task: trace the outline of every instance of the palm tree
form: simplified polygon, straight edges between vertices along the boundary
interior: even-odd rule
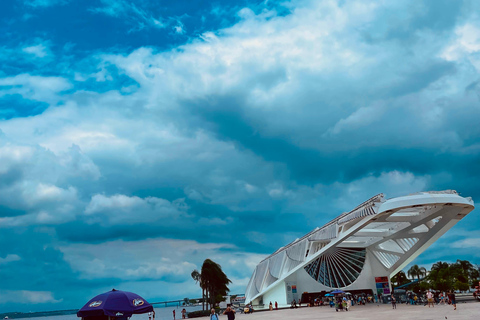
[[[446,269],[450,266],[449,265],[447,262],[443,262],[439,261],[439,262],[433,264],[431,268],[431,270],[436,270],[438,271],[442,269]]]
[[[205,302],[205,293],[204,295],[205,290],[203,284],[202,286],[201,278],[201,274],[197,271],[199,270],[194,269],[191,274],[191,276],[195,281],[196,283],[200,283],[199,284],[202,289],[202,310],[205,310],[205,305],[204,300]]]
[[[427,272],[426,268],[422,267],[419,268],[419,272],[418,276],[420,277],[421,276],[426,277],[427,273]]]
[[[229,290],[228,286],[231,282],[222,270],[220,265],[216,263],[209,259],[206,259],[203,264],[201,270],[201,283],[206,293],[207,307],[208,309],[208,301],[212,307],[217,301],[217,296],[225,296]]]
[[[465,260],[460,260],[458,258],[455,264],[458,265],[459,268],[463,270],[464,273],[468,275],[471,270],[475,268],[473,266],[469,261]]]
[[[416,276],[419,280],[420,271],[420,267],[417,265],[413,265],[407,272],[407,273],[412,279],[413,280]]]

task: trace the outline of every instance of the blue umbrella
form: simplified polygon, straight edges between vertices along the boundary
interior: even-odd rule
[[[137,294],[113,289],[112,291],[109,291],[102,294],[98,295],[87,302],[77,313],[77,317],[81,317],[85,318],[92,317],[110,317],[123,318],[130,317],[134,314],[139,314],[153,311],[153,306]]]
[[[344,291],[340,290],[335,290],[330,293],[335,294],[339,294],[346,293]]]

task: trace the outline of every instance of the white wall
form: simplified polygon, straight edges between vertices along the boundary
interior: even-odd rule
[[[270,300],[274,306],[276,300],[279,306],[280,307],[284,307],[288,305],[286,299],[286,285],[284,281],[279,281],[279,283],[275,285],[272,289],[265,293],[263,297],[263,302],[266,308],[270,307],[269,306]]]

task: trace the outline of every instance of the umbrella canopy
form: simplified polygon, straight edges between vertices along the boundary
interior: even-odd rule
[[[344,291],[340,290],[335,290],[330,293],[335,294],[339,294],[346,293]]]
[[[325,296],[330,297],[334,296],[334,294],[328,293],[329,294],[325,294]]]
[[[123,318],[132,316],[134,314],[139,314],[153,311],[153,306],[137,294],[113,289],[112,291],[109,291],[102,294],[98,295],[87,302],[77,313],[77,317],[91,317],[104,316],[119,317]]]

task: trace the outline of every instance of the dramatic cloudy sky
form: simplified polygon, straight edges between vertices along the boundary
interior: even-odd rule
[[[211,1],[189,0],[6,0],[0,6],[0,312],[80,308],[92,295],[115,288],[137,292],[151,301],[200,296],[200,291],[189,275],[208,257],[221,264],[232,281],[232,293],[242,293],[256,263],[278,248],[382,191],[388,198],[425,190],[453,189],[480,202],[480,6],[477,1],[385,1],[251,0]],[[480,218],[477,209],[414,262],[426,266],[439,260],[454,261],[458,258],[480,263]]]

